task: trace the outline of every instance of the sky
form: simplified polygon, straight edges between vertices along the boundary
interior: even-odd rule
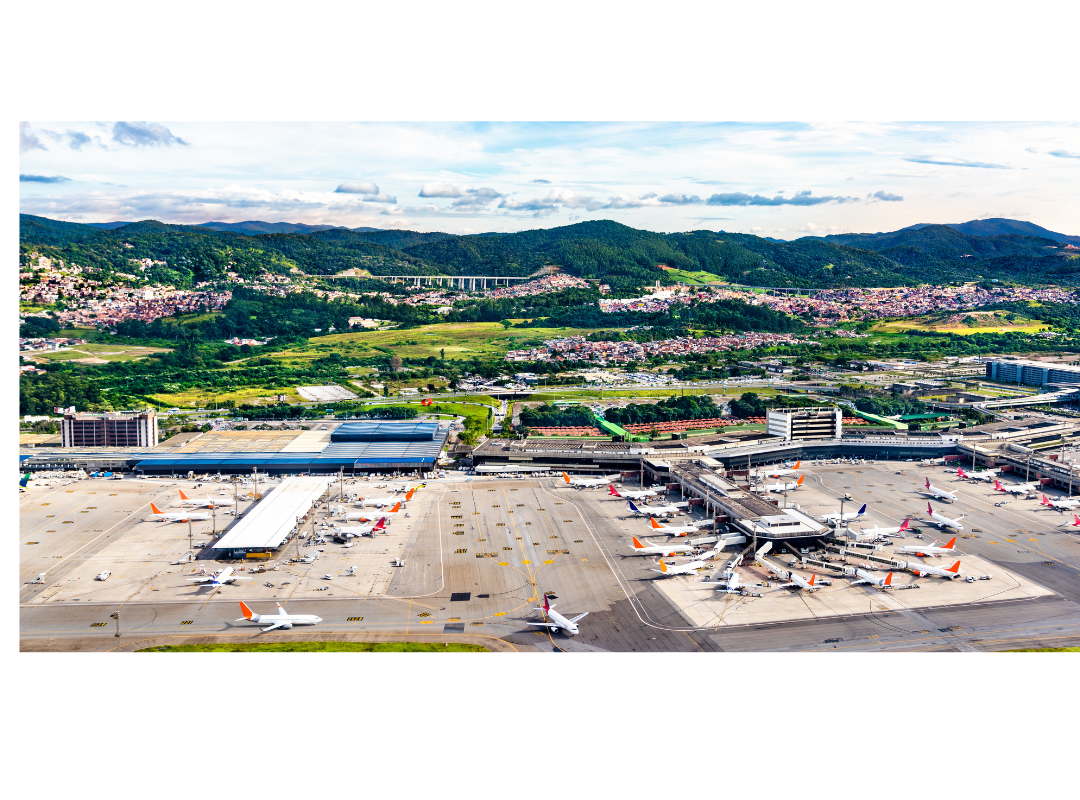
[[[610,219],[649,231],[725,230],[787,239],[832,233],[889,231],[918,223],[956,223],[995,216],[1030,221],[1061,233],[1080,236],[1080,123],[918,123],[705,123],[701,122],[587,123],[559,122],[509,123],[187,122],[115,120],[94,122],[24,122],[20,124],[20,211],[79,223],[153,219],[173,223],[257,220],[458,233],[507,232],[564,225],[583,220]]]

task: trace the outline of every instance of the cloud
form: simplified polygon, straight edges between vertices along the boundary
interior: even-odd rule
[[[664,204],[681,205],[694,205],[701,204],[701,199],[695,195],[673,194],[669,194],[659,197],[659,201]]]
[[[469,187],[460,187],[440,182],[429,182],[423,184],[419,194],[420,197],[429,198],[434,197],[453,198],[464,197]]]
[[[80,150],[85,146],[91,144],[100,144],[100,140],[96,137],[92,137],[82,132],[68,129],[67,133],[69,148],[76,150]]]
[[[474,188],[468,185],[460,186],[438,182],[423,183],[419,196],[427,198],[431,197],[454,198],[450,208],[466,211],[475,211],[485,207],[492,201],[505,197],[505,195],[489,187]]]
[[[380,190],[376,183],[370,182],[346,182],[341,184],[336,188],[335,192],[339,193],[360,194],[369,194],[374,195],[379,194]]]
[[[32,182],[52,184],[56,184],[70,182],[71,179],[60,175],[52,176],[47,176],[28,174],[19,174],[19,182]]]
[[[1054,150],[1052,151],[1048,151],[1049,155],[1060,158],[1065,158],[1080,159],[1080,154],[1074,153],[1070,153],[1069,151],[1061,150]]]
[[[868,195],[866,199],[870,200],[874,199],[887,202],[898,202],[904,200],[903,196],[890,193],[882,190]]]
[[[29,123],[25,122],[20,122],[20,151],[24,152],[37,149],[44,150],[48,150],[30,127]]]
[[[854,202],[859,198],[838,196],[823,196],[813,197],[810,189],[797,192],[792,198],[786,198],[778,194],[771,199],[760,195],[749,195],[742,192],[713,194],[704,202],[708,205],[713,206],[778,206],[782,205],[811,206],[829,203],[843,203]]]
[[[530,182],[538,184],[550,184],[551,182],[550,180],[544,179],[534,179]]]
[[[927,156],[922,156],[918,157],[908,157],[903,160],[914,163],[920,163],[934,165],[964,167],[992,169],[1011,169],[1011,167],[991,163],[963,160],[945,160],[937,159]]]
[[[187,146],[189,143],[171,133],[169,129],[158,123],[132,122],[119,121],[113,124],[112,135],[113,140],[119,144],[133,147],[154,146],[170,146],[176,144]]]
[[[655,193],[647,193],[637,198],[626,195],[617,195],[610,198],[607,204],[602,207],[607,209],[618,209],[635,208],[651,206],[653,207],[661,205],[660,201]]]
[[[799,232],[809,233],[812,236],[824,236],[829,234],[838,232],[839,228],[834,225],[819,225],[811,222],[799,229]]]

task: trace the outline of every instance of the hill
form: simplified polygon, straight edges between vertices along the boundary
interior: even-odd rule
[[[1026,236],[1049,239],[1058,242],[1080,245],[1080,236],[1063,234],[1054,232],[1030,222],[1000,218],[983,219],[961,223],[948,223],[947,226],[966,234],[979,237],[1006,235]],[[928,224],[919,224],[909,228],[925,228]]]
[[[330,225],[309,225],[301,223],[295,223],[279,222],[273,223],[258,221],[246,221],[237,223],[215,222],[200,223],[197,227],[202,227],[217,231],[229,231],[252,235],[264,233],[311,233],[338,227]]]

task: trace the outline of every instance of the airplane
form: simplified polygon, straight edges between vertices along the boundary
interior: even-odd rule
[[[632,515],[667,515],[677,513],[680,509],[672,505],[652,506],[645,504],[640,508],[634,504],[633,500],[628,500],[628,512]]]
[[[697,533],[699,529],[693,524],[679,526],[667,525],[662,525],[654,519],[650,519],[650,524],[653,531],[658,534],[664,533],[671,536],[685,536],[688,534]]]
[[[547,596],[545,593],[542,607],[536,608],[533,610],[542,611],[545,615],[547,621],[543,622],[529,622],[525,624],[547,627],[552,634],[556,634],[560,629],[564,630],[570,635],[575,635],[579,633],[577,622],[589,613],[585,612],[570,619],[567,619],[560,614],[553,611],[554,605],[549,605]]]
[[[777,483],[769,485],[760,485],[754,490],[760,492],[764,492],[781,493],[785,491],[794,491],[802,487],[805,475],[799,477],[798,481],[785,483]]]
[[[1047,496],[1043,493],[1041,505],[1051,507],[1062,512],[1065,510],[1080,507],[1080,500],[1069,498],[1062,500],[1049,500]]]
[[[225,499],[213,500],[208,497],[204,499],[199,499],[189,498],[182,489],[179,492],[182,503],[188,503],[195,507],[199,507],[212,508],[216,506],[225,507],[230,507],[234,505],[232,500]]]
[[[646,539],[646,544],[642,544],[640,540],[632,535],[633,549],[635,555],[651,555],[668,556],[668,557],[682,553],[691,553],[694,549],[689,545],[675,545],[659,546],[655,545]]]
[[[740,575],[732,569],[730,576],[725,579],[718,581],[701,581],[703,585],[718,586],[717,591],[728,593],[738,593],[743,594],[747,593],[747,585],[742,583]]]
[[[999,481],[995,479],[994,484],[996,491],[1011,493],[1015,495],[1027,495],[1033,492],[1037,488],[1035,484],[1023,483],[1004,486]]]
[[[163,512],[151,501],[150,506],[153,513],[153,517],[158,517],[157,521],[166,522],[181,522],[207,520],[211,518],[210,514],[203,512],[188,513],[190,512],[170,513]]]
[[[208,584],[217,587],[233,583],[238,580],[253,580],[252,578],[236,576],[232,567],[226,567],[218,572],[199,577],[186,579],[190,582],[198,584]]]
[[[364,516],[366,512],[346,512],[344,516],[346,521],[357,520],[365,522],[376,518]],[[397,502],[391,509],[378,511],[377,514],[382,515],[395,514],[400,513],[401,502]]]
[[[877,527],[864,529],[853,532],[861,536],[863,535],[876,537],[881,536],[889,536],[898,534],[902,534],[910,530],[910,517],[907,517],[899,527]]]
[[[1075,527],[1080,527],[1080,516],[1074,513],[1073,516],[1074,520],[1071,524]],[[1060,523],[1063,524],[1070,524],[1068,523]]]
[[[956,494],[932,485],[931,485],[927,477],[925,481],[926,490],[922,492],[938,499],[946,499],[954,502],[957,498]]]
[[[813,574],[809,580],[803,578],[792,571],[788,573],[789,582],[777,588],[791,588],[795,590],[805,590],[809,592],[816,591],[818,587],[816,574]]]
[[[382,517],[378,522],[373,525],[353,526],[335,526],[334,530],[343,534],[348,538],[367,535],[373,538],[375,534],[385,532],[386,518]]]
[[[634,500],[645,499],[657,496],[659,492],[655,490],[646,490],[634,491],[624,490],[621,492],[614,487],[614,485],[609,484],[609,496],[623,499]]]
[[[931,524],[935,524],[944,529],[951,529],[962,532],[963,528],[959,521],[967,515],[962,515],[956,519],[951,519],[933,510],[931,505],[928,501],[928,512],[931,518],[928,522]]]
[[[313,625],[323,621],[320,617],[313,615],[289,615],[280,603],[276,603],[278,610],[278,615],[263,615],[254,613],[244,602],[240,601],[243,618],[234,621],[249,621],[258,624],[264,621],[273,623],[269,627],[261,629],[264,633],[279,628],[288,630],[294,625]]]
[[[360,498],[358,504],[360,507],[371,506],[379,506],[397,504],[401,502],[401,498]],[[416,489],[410,489],[406,494],[404,500],[406,502],[410,501]]]
[[[562,474],[564,481],[567,485],[574,486],[581,488],[596,488],[605,485],[609,485],[616,478],[575,478],[571,479],[565,471]]]
[[[960,467],[959,472],[960,476],[966,479],[990,482],[996,478],[1001,471],[997,469],[991,469],[974,472],[973,474],[964,473]]]
[[[916,555],[922,557],[937,557],[943,555],[955,553],[955,547],[956,537],[954,536],[944,545],[938,545],[936,541],[933,545],[910,545],[902,548],[900,552]]]
[[[801,458],[793,468],[779,468],[759,470],[755,473],[760,477],[772,477],[777,478],[795,474],[801,468]]]
[[[687,574],[696,574],[697,570],[706,566],[706,562],[701,560],[692,561],[685,564],[668,567],[661,557],[659,561],[660,569],[652,569],[651,571],[660,573],[665,577],[669,577]]]
[[[866,504],[863,504],[857,512],[846,512],[842,515],[838,513],[830,513],[818,516],[818,520],[832,523],[840,521],[845,522],[856,519],[864,514],[866,510]]]
[[[891,588],[892,584],[893,572],[890,571],[884,578],[880,578],[873,575],[860,569],[856,569],[855,573],[858,579],[852,582],[852,586],[863,584],[870,584],[882,589]]]
[[[953,579],[960,576],[960,561],[956,561],[950,568],[942,568],[927,564],[911,562],[907,562],[907,568],[920,577],[935,576],[939,576],[944,578]]]

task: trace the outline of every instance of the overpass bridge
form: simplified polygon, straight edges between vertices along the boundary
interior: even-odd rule
[[[415,287],[428,286],[445,286],[462,290],[474,291],[487,289],[489,285],[493,287],[529,281],[532,277],[500,276],[457,276],[435,275],[370,275],[342,274],[310,276],[325,279],[339,279],[366,278],[387,281],[391,283],[412,283]]]

